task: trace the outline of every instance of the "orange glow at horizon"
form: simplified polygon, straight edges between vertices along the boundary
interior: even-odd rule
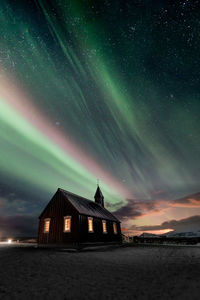
[[[174,229],[169,229],[171,228],[166,229],[154,230],[148,230],[146,231],[137,229],[133,230],[126,228],[122,228],[121,230],[123,234],[134,235],[139,235],[143,233],[147,233],[152,234],[160,235],[170,232],[174,231]]]
[[[173,229],[163,229],[159,230],[155,230],[143,231],[145,233],[158,234],[156,235],[163,234],[174,231]]]

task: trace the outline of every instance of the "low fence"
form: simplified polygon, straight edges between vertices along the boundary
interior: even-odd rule
[[[200,243],[200,237],[141,237],[135,236],[132,238],[132,242],[138,244],[174,244],[195,245],[199,243]]]

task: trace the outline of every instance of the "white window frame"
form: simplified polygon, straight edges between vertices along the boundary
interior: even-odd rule
[[[117,225],[117,223],[115,222],[113,222],[113,232],[114,234],[118,234]],[[115,230],[116,228],[116,232]]]
[[[50,230],[51,218],[45,218],[44,221],[44,233],[49,233]],[[49,221],[49,224],[48,231],[46,231],[46,222]]]
[[[94,229],[93,218],[92,217],[88,217],[88,232],[90,233],[94,233]],[[90,230],[89,225],[89,220],[93,221],[92,222],[92,230]]]
[[[103,234],[107,234],[107,223],[106,220],[102,220],[102,228]],[[104,227],[103,224],[105,224],[105,229],[106,231],[104,231]]]
[[[72,217],[70,216],[64,216],[64,224],[63,228],[63,232],[71,232],[71,221]],[[66,220],[69,219],[70,219],[70,226],[69,230],[65,229],[65,221],[66,223],[65,219]]]

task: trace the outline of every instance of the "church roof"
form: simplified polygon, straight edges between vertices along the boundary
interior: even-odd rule
[[[72,193],[62,189],[59,189],[59,190],[66,198],[76,209],[80,214],[88,215],[89,216],[98,217],[100,218],[118,222],[120,221],[110,212],[99,204],[95,202],[78,195]]]

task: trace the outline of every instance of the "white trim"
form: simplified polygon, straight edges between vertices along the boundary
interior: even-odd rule
[[[107,224],[106,220],[102,220],[102,228],[103,234],[107,234],[108,233],[107,230]],[[104,229],[103,222],[105,225],[105,230],[107,231],[104,231]]]
[[[63,232],[71,232],[71,218],[73,217],[69,216],[64,216],[64,221]],[[65,224],[66,226],[65,221],[66,220],[69,219],[70,221],[70,226],[69,230],[65,230]]]
[[[46,218],[44,219],[44,223],[43,232],[45,233],[49,233],[50,230],[51,218]],[[49,221],[48,231],[46,231],[46,222]]]
[[[113,222],[113,232],[114,234],[118,234],[117,223],[115,222]],[[115,229],[116,229],[116,230],[115,231]]]
[[[88,231],[89,233],[93,233],[94,231],[93,223],[93,218],[92,217],[88,217]],[[92,230],[89,230],[89,220],[91,220],[92,222]]]

